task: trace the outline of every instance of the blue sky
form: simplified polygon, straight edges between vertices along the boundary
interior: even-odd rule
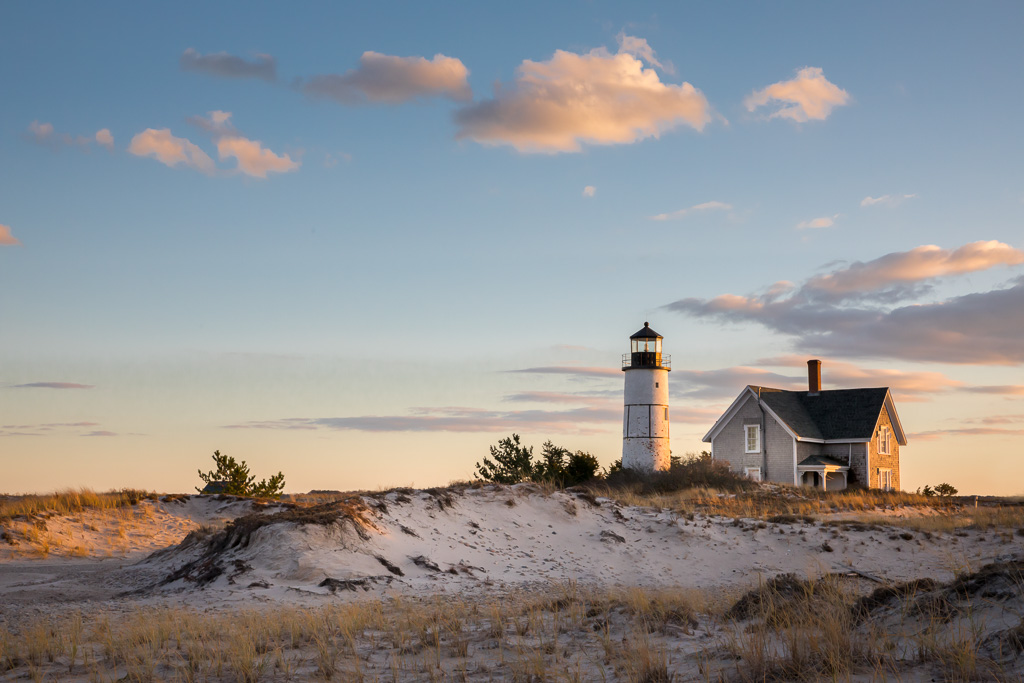
[[[673,450],[695,452],[716,414],[748,383],[799,385],[805,358],[822,357],[825,387],[891,385],[912,443],[902,452],[905,487],[948,481],[970,492],[1020,494],[1024,437],[1024,356],[1014,345],[1024,326],[1022,83],[1024,9],[1018,3],[668,4],[587,3],[489,4],[179,4],[174,6],[5,3],[0,10],[0,446],[8,492],[75,486],[187,489],[214,449],[248,460],[257,472],[285,470],[290,490],[436,484],[469,476],[488,444],[515,430],[537,446],[546,439],[593,452],[607,464],[621,451],[621,375],[614,372],[631,333],[649,319],[673,355]]]

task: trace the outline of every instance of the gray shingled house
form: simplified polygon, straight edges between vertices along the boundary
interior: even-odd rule
[[[702,440],[711,443],[713,459],[726,461],[734,471],[742,472],[753,479],[839,490],[852,484],[889,490],[900,490],[899,448],[908,443],[888,387],[821,391],[821,360],[810,360],[808,364],[808,391],[794,391],[747,385]]]

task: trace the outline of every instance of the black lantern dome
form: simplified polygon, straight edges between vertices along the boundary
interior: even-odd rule
[[[662,356],[662,336],[649,327],[649,323],[645,322],[643,328],[631,336],[631,353],[623,355],[623,370],[634,368],[662,368],[670,370],[670,356]]]

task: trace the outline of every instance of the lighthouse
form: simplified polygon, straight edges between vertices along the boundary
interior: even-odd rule
[[[631,352],[622,356],[622,369],[625,374],[622,467],[647,472],[669,469],[670,462],[668,373],[671,369],[671,356],[662,354],[662,336],[657,333],[645,322],[643,328],[631,336]]]

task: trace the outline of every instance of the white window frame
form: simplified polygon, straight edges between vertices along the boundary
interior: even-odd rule
[[[892,478],[892,469],[886,468],[879,468],[878,472],[879,478],[879,488],[886,491],[893,491]]]
[[[877,449],[879,454],[891,454],[891,431],[887,426],[883,426],[879,429]]]
[[[753,481],[759,482],[762,481],[761,475],[761,471],[760,467],[745,467],[744,470],[744,475]]]
[[[745,453],[761,453],[761,440],[760,425],[756,424],[748,424],[744,426],[744,441]],[[749,430],[754,429],[755,439],[755,446],[752,450],[750,447],[750,439]]]

